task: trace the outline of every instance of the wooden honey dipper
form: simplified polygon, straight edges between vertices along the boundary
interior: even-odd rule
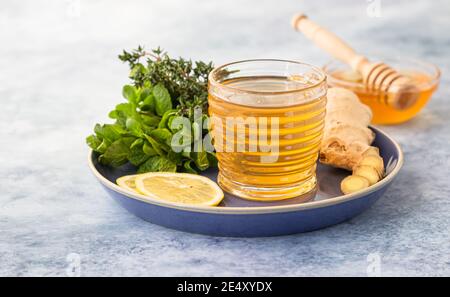
[[[419,96],[419,91],[409,78],[401,74],[386,64],[380,62],[372,63],[365,57],[356,53],[353,49],[337,36],[310,20],[303,14],[296,14],[292,20],[292,25],[296,30],[301,32],[310,40],[337,59],[351,66],[353,70],[358,72],[362,75],[364,83],[369,91],[378,92],[380,101],[396,109],[403,110],[413,105],[417,100]]]

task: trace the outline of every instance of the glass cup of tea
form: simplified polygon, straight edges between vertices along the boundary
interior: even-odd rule
[[[311,194],[316,188],[316,164],[323,133],[326,108],[326,95],[327,89],[326,76],[321,69],[304,63],[283,60],[259,59],[234,62],[216,68],[209,74],[208,97],[211,133],[219,164],[218,184],[226,191],[244,199],[264,201],[282,200]]]

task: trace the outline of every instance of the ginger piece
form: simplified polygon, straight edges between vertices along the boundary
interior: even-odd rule
[[[350,175],[343,179],[341,183],[341,191],[345,194],[347,194],[359,191],[366,188],[370,186],[369,181],[364,177],[359,176],[355,175]]]
[[[357,95],[349,90],[341,88],[329,88],[327,95],[327,114],[325,118],[325,126],[323,140],[320,147],[319,160],[321,163],[348,170],[353,171],[352,175],[344,179],[341,183],[341,190],[346,194],[353,192],[358,191],[376,183],[384,176],[384,163],[382,158],[380,157],[378,148],[371,146],[375,136],[373,132],[368,127],[372,119],[372,113],[369,107],[361,103]]]
[[[369,182],[369,185],[372,185],[376,183],[380,180],[380,176],[378,172],[374,167],[362,165],[359,165],[354,168],[352,176],[358,176],[366,178]]]
[[[380,155],[379,148],[371,146],[369,146],[363,154],[363,157],[368,156],[369,156],[373,155],[378,156]]]
[[[352,170],[360,161],[364,152],[366,152],[374,139],[374,132],[368,128],[372,118],[372,113],[369,107],[361,103],[355,93],[346,89],[340,88],[329,88],[327,95],[327,113],[325,119],[325,126],[323,139],[320,150],[319,159],[321,163],[348,170]]]
[[[381,179],[384,175],[384,162],[382,158],[381,158],[378,153],[377,155],[364,155],[360,162],[359,161],[358,166],[368,166],[374,168],[377,172]],[[354,175],[355,173],[355,168],[353,171]]]
[[[369,149],[364,153],[362,158],[358,164],[353,168],[353,173],[349,176],[344,179],[341,183],[341,191],[345,194],[347,194],[361,190],[370,186],[376,183],[384,177],[384,160],[380,157],[378,148],[373,147],[369,147]],[[367,184],[362,182],[358,179],[357,184],[355,185],[348,185],[349,181],[348,180],[352,181],[354,177],[358,177],[364,178],[367,182]]]

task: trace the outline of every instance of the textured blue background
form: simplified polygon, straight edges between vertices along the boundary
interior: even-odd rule
[[[0,13],[0,90],[2,113],[0,124],[0,275],[37,276],[66,275],[68,253],[78,253],[81,259],[81,275],[180,276],[350,275],[365,276],[371,253],[380,253],[382,275],[450,275],[450,130],[449,80],[446,75],[450,69],[449,1],[381,1],[381,17],[370,17],[366,12],[369,2],[364,0],[330,1],[89,1],[31,1],[2,1]],[[95,122],[105,122],[107,113],[120,99],[121,86],[127,82],[127,67],[115,58],[121,49],[143,44],[149,47],[161,45],[173,55],[214,61],[218,64],[239,59],[260,57],[294,59],[321,65],[329,59],[289,26],[291,15],[301,10],[307,12],[312,18],[333,30],[363,52],[406,55],[439,64],[443,72],[442,84],[432,101],[418,117],[404,125],[383,128],[402,144],[405,154],[405,165],[396,182],[379,202],[367,212],[351,221],[325,230],[287,237],[250,239],[216,238],[177,232],[143,222],[131,215],[111,200],[89,172],[86,163],[88,149],[83,142]]]

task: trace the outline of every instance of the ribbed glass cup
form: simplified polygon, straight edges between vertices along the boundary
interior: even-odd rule
[[[213,70],[209,76],[209,112],[212,124],[211,130],[219,163],[218,184],[226,191],[245,199],[266,201],[287,199],[302,196],[315,190],[316,186],[316,163],[324,126],[327,87],[325,74],[318,68],[307,64],[292,61],[278,60],[248,60],[223,65]]]

